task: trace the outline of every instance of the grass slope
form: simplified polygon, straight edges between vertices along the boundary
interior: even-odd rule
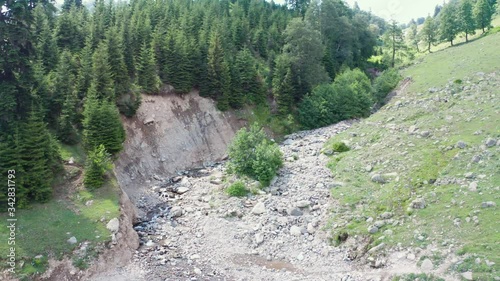
[[[383,242],[388,246],[416,247],[433,249],[441,262],[451,254],[458,254],[460,259],[450,267],[450,274],[472,271],[474,280],[493,280],[500,270],[499,196],[500,184],[500,146],[487,147],[485,143],[489,138],[500,140],[500,56],[497,49],[500,44],[500,32],[470,43],[446,49],[421,58],[420,62],[402,71],[403,75],[412,78],[413,82],[404,92],[395,97],[377,113],[345,132],[334,137],[326,144],[327,148],[340,141],[347,143],[352,150],[332,156],[329,165],[337,179],[345,185],[332,189],[332,195],[340,204],[333,211],[331,227],[335,235],[346,231],[350,234],[373,235],[375,244]],[[366,219],[381,220],[380,214],[391,211],[394,215],[376,234],[369,234],[368,229],[373,223]],[[427,206],[423,209],[411,209],[411,201],[423,197]],[[387,182],[383,184],[372,181],[373,175],[378,175]],[[485,207],[486,202],[493,202],[497,206]],[[463,141],[465,148],[459,148]]]
[[[105,242],[111,241],[111,234],[105,224],[111,219],[120,216],[119,195],[119,188],[116,179],[112,178],[100,189],[90,192],[78,185],[79,168],[72,166],[68,166],[64,177],[55,180],[56,187],[56,197],[46,204],[32,204],[29,209],[17,209],[16,214],[16,254],[17,276],[24,280],[30,280],[31,276],[45,271],[49,258],[61,259],[67,255],[71,256],[72,252],[83,242],[86,242],[86,252],[79,251],[79,255],[74,257],[74,264],[82,269],[88,266],[87,262],[95,255],[95,251],[103,246]],[[79,147],[64,147],[63,156],[67,158],[72,157],[78,162],[83,159],[83,153]],[[8,241],[9,229],[3,226],[0,230],[0,241]],[[0,242],[0,253],[9,253],[9,244]],[[71,245],[66,241],[73,235],[79,243]],[[6,266],[6,257],[2,256],[0,260],[2,264],[0,269]],[[7,221],[7,213],[0,213],[0,220]],[[92,204],[85,204],[92,200]]]

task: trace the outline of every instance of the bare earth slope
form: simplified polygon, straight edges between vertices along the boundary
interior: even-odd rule
[[[127,193],[133,202],[137,202],[144,187],[145,182],[158,175],[162,176],[174,174],[178,171],[203,165],[207,160],[214,161],[219,160],[224,157],[227,146],[234,134],[243,124],[236,117],[229,113],[222,113],[216,110],[215,103],[211,100],[200,97],[196,91],[182,96],[170,94],[156,95],[144,95],[142,104],[135,117],[123,120],[127,135],[123,152],[115,163],[117,176],[120,185]]]

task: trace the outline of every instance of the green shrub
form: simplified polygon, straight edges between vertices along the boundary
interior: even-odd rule
[[[237,181],[232,184],[226,189],[226,193],[230,196],[238,197],[242,197],[246,196],[249,192],[244,183],[240,181]]]
[[[332,149],[335,153],[336,152],[340,153],[349,151],[351,149],[343,142],[335,142],[334,144],[333,142]]]
[[[299,105],[299,120],[303,127],[307,129],[312,129],[329,125],[347,119],[365,117],[369,115],[371,106],[373,101],[372,94],[373,90],[371,86],[370,81],[366,75],[358,69],[353,70],[348,70],[339,75],[331,85],[321,85],[315,88],[312,93],[306,96]]]
[[[107,152],[103,144],[101,144],[88,155],[87,162],[85,167],[84,182],[85,187],[91,189],[95,189],[101,187],[104,183],[104,175],[111,167],[110,155]]]
[[[378,77],[374,81],[374,86],[373,84],[374,91],[374,95],[375,99],[379,102],[383,101],[388,94],[396,87],[401,79],[401,77],[397,70],[392,68],[385,71]]]
[[[256,122],[248,131],[246,128],[239,130],[229,148],[228,154],[230,159],[228,166],[228,171],[240,175],[245,175],[253,179],[260,181],[263,186],[267,186],[283,163],[283,157],[278,145],[267,138],[262,128],[261,129]]]

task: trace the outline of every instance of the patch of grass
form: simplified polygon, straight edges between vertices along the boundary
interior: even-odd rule
[[[85,206],[86,201],[73,199],[73,201],[53,200],[45,204],[34,204],[28,209],[18,209],[16,215],[17,219],[16,252],[18,260],[24,260],[24,266],[20,270],[20,276],[43,272],[47,264],[39,262],[32,257],[43,255],[42,261],[47,258],[61,258],[65,255],[70,254],[82,241],[88,241],[94,244],[110,241],[110,234],[105,225],[111,218],[119,216],[119,198],[116,180],[112,179],[102,188],[91,193],[86,193],[86,199],[94,200],[91,206]],[[0,240],[6,241],[9,233],[7,228],[0,228]],[[0,243],[0,252],[8,253],[7,243]],[[77,238],[78,243],[71,245],[66,241],[73,236]],[[0,219],[5,221],[8,214],[0,213]],[[2,257],[0,261],[5,264]]]
[[[425,56],[421,63],[403,70],[403,76],[412,76],[413,83],[375,114],[330,139],[324,147],[328,150],[333,143],[344,141],[356,149],[344,154],[332,156],[328,166],[337,181],[342,181],[344,185],[332,189],[331,195],[339,203],[334,206],[330,227],[333,234],[369,235],[376,241],[382,235],[386,236],[384,242],[390,247],[400,243],[404,247],[427,247],[433,243],[441,253],[448,252],[450,243],[454,245],[457,253],[466,256],[479,256],[496,264],[490,266],[492,272],[477,272],[485,269],[471,268],[479,280],[491,280],[500,269],[500,234],[498,230],[498,208],[481,208],[482,202],[492,201],[499,205],[498,188],[500,184],[500,157],[497,147],[485,148],[484,141],[489,137],[500,138],[500,107],[500,60],[496,48],[500,43],[500,34],[493,34],[472,42]],[[405,223],[389,226],[393,235],[383,235],[384,228],[374,234],[368,234],[368,216],[377,219],[384,212],[392,212],[394,220]],[[408,211],[408,205],[418,197],[424,198],[426,208]],[[388,181],[382,185],[371,181],[372,174],[380,174]],[[472,193],[468,187],[473,180],[478,183],[478,190]],[[463,141],[468,145],[463,150],[455,147],[458,141]],[[466,173],[473,173],[474,179],[464,178]],[[474,156],[480,156],[480,162],[472,162]],[[421,280],[433,280],[414,275]],[[437,88],[431,93],[428,88]],[[458,270],[462,270],[467,267],[463,265]]]
[[[81,144],[73,145],[60,144],[60,149],[59,149],[61,156],[64,161],[69,161],[69,160],[72,156],[74,160],[74,162],[84,166],[86,157],[85,152]]]
[[[340,153],[349,151],[351,149],[343,142],[334,142],[331,147],[334,152]]]
[[[413,281],[417,280],[422,281],[445,281],[445,279],[440,278],[433,275],[432,274],[430,275],[424,273],[418,274],[410,273],[412,274],[408,274],[401,276],[397,276],[392,279],[392,281]]]
[[[243,197],[247,195],[250,192],[246,187],[244,183],[240,181],[237,181],[232,184],[225,190],[228,195],[230,196],[239,197]]]

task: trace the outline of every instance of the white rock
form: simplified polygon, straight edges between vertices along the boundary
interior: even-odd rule
[[[434,265],[433,264],[431,260],[427,258],[422,262],[421,267],[421,269],[425,272],[431,272],[429,271],[433,270]]]
[[[290,229],[290,234],[294,236],[301,236],[302,232],[302,229],[300,227],[293,225]]]
[[[74,236],[70,238],[66,241],[70,244],[76,244],[77,242],[76,236],[75,238]]]
[[[472,272],[468,271],[470,272],[466,272],[462,273],[462,277],[467,280],[473,280],[473,277]]]
[[[257,245],[259,245],[263,243],[264,241],[264,235],[262,233],[258,233],[256,234],[255,235],[255,241]]]
[[[112,234],[116,234],[119,230],[119,222],[118,218],[113,218],[107,223],[106,227]]]
[[[189,191],[190,190],[189,188],[184,186],[181,186],[177,188],[175,192],[178,194],[183,194]]]
[[[263,202],[259,202],[252,208],[251,213],[257,215],[258,215],[266,213],[266,208],[264,203]]]

